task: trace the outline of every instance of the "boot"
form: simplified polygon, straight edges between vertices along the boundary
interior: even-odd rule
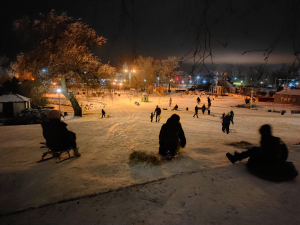
[[[229,160],[233,165],[237,160],[235,156],[229,153],[226,153],[226,155]]]
[[[79,147],[72,149],[74,150],[74,154],[76,157],[80,157],[81,155],[78,150],[79,150]]]
[[[230,154],[231,153],[226,153],[227,158],[231,161],[232,165],[233,164],[237,161],[240,161],[244,159],[249,157],[248,152],[246,151],[239,153],[236,151],[235,150],[234,155]]]

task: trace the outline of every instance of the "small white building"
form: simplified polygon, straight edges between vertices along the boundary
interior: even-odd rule
[[[1,96],[0,97],[0,117],[5,118],[13,118],[17,116],[21,111],[25,109],[30,108],[30,99],[26,97],[16,94],[5,94]]]

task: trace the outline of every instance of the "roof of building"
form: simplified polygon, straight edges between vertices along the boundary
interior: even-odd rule
[[[278,95],[300,95],[300,89],[286,89],[288,90],[283,90],[275,93]]]
[[[11,102],[27,102],[31,99],[18,94],[3,94],[5,95],[1,95],[0,98],[0,103]]]

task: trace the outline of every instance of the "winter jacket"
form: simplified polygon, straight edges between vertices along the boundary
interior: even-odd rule
[[[228,124],[229,126],[230,122],[233,124],[233,121],[231,116],[227,115],[226,115],[223,120],[224,125],[225,124]]]
[[[186,143],[186,140],[184,132],[180,123],[181,122],[173,122],[168,119],[167,123],[162,126],[159,136],[159,142],[160,146],[177,146],[178,144],[179,141],[181,146],[181,147],[185,147]]]
[[[161,109],[159,107],[155,109],[154,114],[156,113],[158,115],[162,114],[161,113]]]

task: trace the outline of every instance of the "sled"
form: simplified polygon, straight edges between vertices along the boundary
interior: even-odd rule
[[[58,163],[69,159],[75,157],[70,155],[70,150],[72,150],[72,148],[66,149],[62,149],[58,150],[56,149],[54,150],[47,146],[46,143],[40,142],[42,143],[39,143],[44,145],[39,148],[46,148],[49,150],[42,154],[42,159],[38,161],[37,162],[37,163],[49,160],[53,158],[58,158],[58,161],[55,163]],[[61,155],[65,153],[67,153],[69,157],[64,159],[61,159]],[[51,155],[51,157],[45,158],[47,155]]]

